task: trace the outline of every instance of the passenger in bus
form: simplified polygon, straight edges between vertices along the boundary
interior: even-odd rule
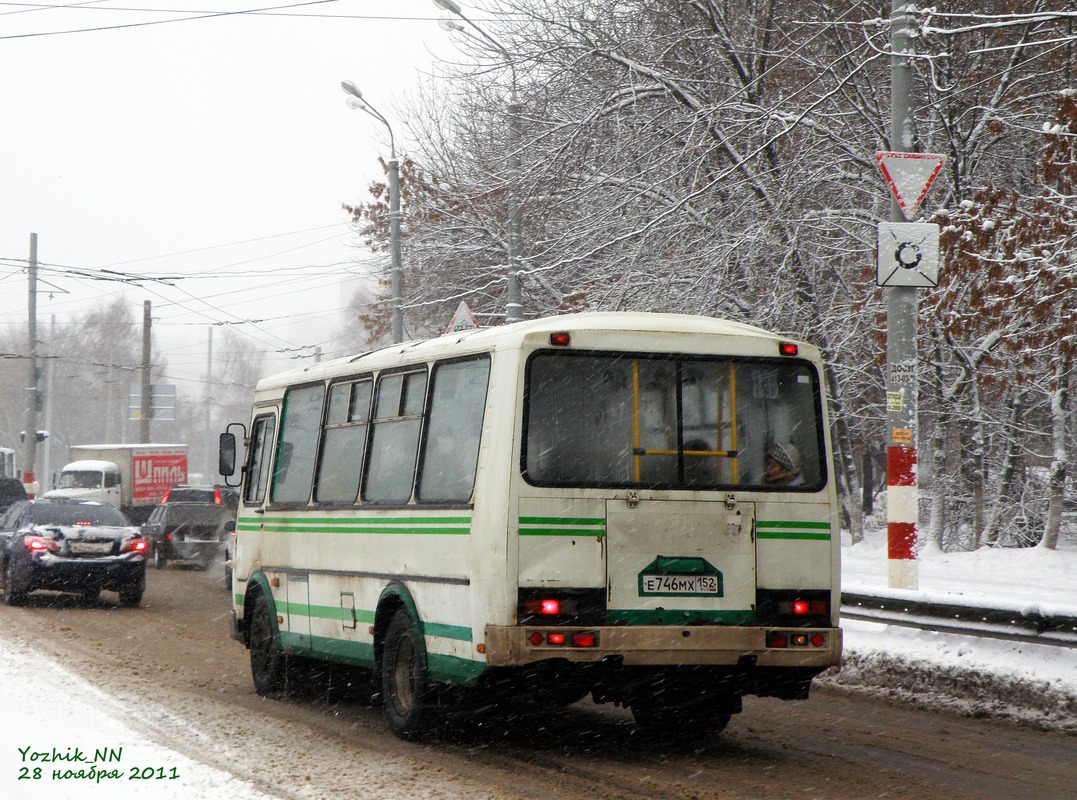
[[[779,485],[796,486],[804,483],[801,466],[801,458],[798,450],[792,442],[780,443],[776,442],[765,452],[765,473],[763,477],[763,483],[770,485]]]
[[[684,455],[684,482],[686,486],[710,486],[717,482],[717,463],[714,455],[699,455],[704,452],[712,452],[714,448],[710,446],[708,442],[702,439],[693,439],[684,443],[683,447]]]

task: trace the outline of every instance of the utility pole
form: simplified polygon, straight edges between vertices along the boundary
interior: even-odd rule
[[[38,271],[37,252],[37,233],[30,233],[30,252],[28,266],[29,285],[28,308],[28,329],[29,349],[27,379],[25,419],[23,438],[23,451],[22,480],[31,492],[36,479],[35,468],[37,437],[37,415],[40,402],[38,361],[37,329],[37,275]]]
[[[54,352],[56,340],[56,316],[52,315],[50,321],[49,345],[45,370],[44,428],[47,433],[52,431],[55,367],[55,359],[50,357]],[[52,484],[51,449],[50,445],[47,441],[43,444],[42,467],[43,480],[38,481],[43,493],[55,488]]]
[[[144,301],[142,349],[141,388],[139,427],[139,442],[144,443],[150,443],[150,422],[152,411],[151,356],[151,301]]]
[[[919,523],[917,470],[918,410],[918,370],[916,337],[918,308],[917,288],[912,286],[889,286],[885,289],[887,296],[887,368],[888,584],[891,588],[918,589],[918,568],[915,551]],[[911,56],[913,41],[910,32],[912,7],[904,0],[892,0],[891,35],[891,151],[911,153],[914,149],[914,134],[911,105]],[[891,199],[891,222],[903,222],[904,214],[897,200]]]
[[[204,472],[208,479],[216,477],[216,470],[213,456],[214,454],[216,437],[211,430],[212,421],[211,402],[213,395],[212,387],[213,365],[213,328],[209,327],[208,332],[206,379],[204,390],[204,415],[205,445]],[[216,482],[215,478],[209,482]]]

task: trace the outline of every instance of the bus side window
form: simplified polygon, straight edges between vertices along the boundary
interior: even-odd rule
[[[370,379],[334,384],[331,388],[315,491],[315,499],[320,502],[351,503],[356,502],[362,474],[362,461],[366,446],[371,395],[373,383]]]
[[[274,503],[307,503],[311,493],[325,387],[321,384],[289,389],[285,397],[271,498]]]
[[[372,502],[406,503],[411,498],[422,420],[427,376],[425,369],[420,372],[397,373],[379,376],[374,416],[370,432],[370,445],[362,499]]]
[[[251,443],[243,495],[244,502],[250,504],[260,504],[264,499],[268,480],[268,462],[276,426],[274,417],[270,416],[257,417],[252,427]]]
[[[489,359],[452,362],[436,365],[433,371],[431,395],[417,494],[420,501],[469,501],[474,486],[489,374]]]

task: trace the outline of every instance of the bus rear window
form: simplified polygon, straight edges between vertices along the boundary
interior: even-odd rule
[[[820,396],[815,370],[806,361],[747,361],[611,354],[583,355],[541,352],[529,360],[523,464],[526,479],[536,485],[716,489],[746,486],[781,489],[818,489],[826,482]]]

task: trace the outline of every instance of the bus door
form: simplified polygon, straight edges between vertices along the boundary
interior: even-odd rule
[[[694,492],[699,499],[668,500],[669,492],[649,493],[646,500],[634,489],[626,498],[607,502],[607,579],[610,622],[625,624],[666,624],[745,623],[753,620],[756,586],[753,528],[754,504],[737,502],[731,493],[716,491]],[[682,490],[696,490],[722,483],[738,483],[742,469],[739,437],[736,365],[687,360],[647,361],[633,359],[629,363],[631,457],[628,464],[632,482],[643,485],[653,482]]]
[[[608,624],[686,625],[710,623],[743,624],[753,620],[756,591],[753,527],[754,503],[714,501],[639,500],[631,493],[627,500],[607,500],[607,542]]]

